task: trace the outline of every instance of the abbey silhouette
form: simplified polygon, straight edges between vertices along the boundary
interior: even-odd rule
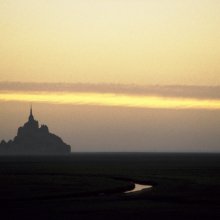
[[[39,124],[37,120],[35,120],[32,111],[32,107],[31,105],[29,118],[28,120],[23,126],[18,128],[17,135],[14,139],[7,142],[6,143],[3,139],[0,144],[0,155],[52,155],[69,154],[71,151],[71,147],[63,142],[62,139],[54,134],[50,133],[48,127],[45,125],[41,125],[39,128]]]

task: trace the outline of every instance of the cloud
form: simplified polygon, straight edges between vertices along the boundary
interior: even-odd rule
[[[28,83],[20,82],[0,82],[0,91],[21,91],[26,92],[24,91],[39,92],[69,92],[92,93],[110,93],[133,96],[155,96],[177,98],[181,98],[204,99],[211,99],[215,100],[220,99],[220,86],[199,86],[177,85],[167,85],[163,86],[159,85],[146,85],[146,86],[131,84],[100,84],[78,83],[36,83],[26,82]]]

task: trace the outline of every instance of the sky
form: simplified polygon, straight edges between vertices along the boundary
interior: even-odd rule
[[[0,125],[0,138],[8,140],[16,135],[16,129],[27,120],[30,103],[33,103],[35,117],[43,124],[47,124],[52,132],[56,133],[72,146],[72,151],[137,151],[164,152],[168,151],[219,152],[220,111],[220,66],[219,62],[220,52],[220,0],[158,0],[154,1],[146,0],[39,0],[22,0],[18,1],[8,0],[0,0]]]

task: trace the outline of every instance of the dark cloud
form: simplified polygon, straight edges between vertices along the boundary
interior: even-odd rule
[[[147,95],[169,97],[196,98],[197,99],[220,99],[220,86],[199,86],[177,85],[168,85],[164,86],[158,85],[146,85],[146,86],[131,84],[100,84],[78,83],[35,83],[13,82],[0,82],[0,91],[35,91],[68,92],[88,92],[107,93],[111,93],[133,95]]]

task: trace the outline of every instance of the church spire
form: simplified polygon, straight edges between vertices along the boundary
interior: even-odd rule
[[[30,115],[32,115],[33,117],[32,110],[32,104],[31,102],[30,109]]]
[[[34,119],[32,112],[32,103],[30,106],[30,110],[29,121],[35,120]]]

